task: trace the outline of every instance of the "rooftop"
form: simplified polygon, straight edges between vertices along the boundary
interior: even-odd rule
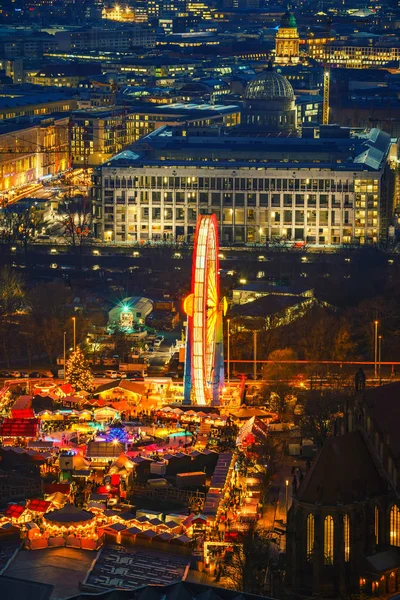
[[[232,317],[244,316],[245,317],[261,317],[265,318],[271,316],[289,308],[296,306],[304,302],[310,301],[309,298],[302,296],[287,296],[269,295],[258,299],[253,302],[249,302],[242,304],[234,305],[231,310]]]
[[[352,170],[377,171],[384,167],[391,145],[390,135],[375,128],[367,132],[352,133],[347,129],[334,126],[320,127],[320,137],[277,137],[240,135],[240,130],[234,130],[228,135],[225,131],[220,135],[201,136],[195,135],[181,136],[177,128],[166,126],[159,128],[141,139],[131,147],[131,151],[121,153],[111,161],[106,162],[103,166],[122,167],[158,167],[179,166],[223,168],[249,168],[253,169],[280,168],[285,170],[312,167],[322,169],[346,171]]]
[[[299,488],[296,498],[298,501],[313,504],[317,503],[323,505],[350,504],[364,499],[387,494],[388,487],[385,479],[381,476],[364,439],[362,432],[355,431],[342,435],[329,437],[320,452]],[[384,412],[380,406],[380,413]]]
[[[371,388],[366,391],[364,397],[364,403],[366,404],[369,416],[372,418],[381,434],[389,436],[389,444],[394,455],[398,457],[400,454],[400,438],[398,434],[400,419],[400,406],[399,402],[400,390],[400,382],[395,382],[390,384]]]

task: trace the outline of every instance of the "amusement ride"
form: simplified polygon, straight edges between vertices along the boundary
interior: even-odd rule
[[[223,317],[226,312],[227,305],[226,298],[220,299],[218,225],[216,215],[199,215],[197,222],[193,255],[192,278],[191,292],[184,301],[184,310],[187,316],[187,326],[183,405],[207,405],[218,406],[221,402],[221,396],[224,385],[223,334]]]

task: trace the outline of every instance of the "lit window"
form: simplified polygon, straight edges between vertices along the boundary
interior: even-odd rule
[[[394,546],[400,547],[400,512],[399,508],[395,505],[393,505],[390,511],[390,544]]]
[[[374,512],[374,526],[375,544],[378,545],[379,543],[379,508],[376,506],[375,505]]]
[[[306,547],[307,553],[307,560],[311,560],[312,558],[314,547],[315,526],[314,521],[314,515],[310,513],[307,517],[307,549]]]
[[[344,558],[345,562],[349,562],[350,560],[350,518],[348,514],[346,514],[343,518],[343,526],[344,548]]]
[[[324,521],[324,564],[333,564],[334,548],[334,521],[332,516],[328,515]]]

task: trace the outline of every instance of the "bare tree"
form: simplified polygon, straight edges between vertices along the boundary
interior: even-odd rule
[[[3,354],[8,367],[10,367],[12,346],[16,343],[19,334],[19,320],[20,314],[24,310],[25,294],[22,278],[16,273],[9,268],[5,268],[0,271],[0,343],[3,350]]]
[[[59,211],[61,216],[61,220],[63,236],[67,244],[77,253],[82,254],[83,249],[91,243],[92,237],[92,232],[93,216],[91,203],[86,196],[70,197],[66,196],[60,206]]]
[[[275,362],[265,364],[263,368],[263,379],[267,381],[262,394],[270,393],[270,403],[271,409],[277,412],[280,418],[285,409],[288,397],[293,392],[293,380],[295,373],[295,365],[289,362],[296,360],[296,356],[293,350],[288,347],[283,349],[275,350],[268,355],[268,359]]]
[[[45,224],[41,215],[34,205],[28,205],[22,202],[15,205],[9,206],[0,211],[0,245],[5,251],[9,251],[13,244],[22,244],[26,253],[29,244],[34,238],[38,231]]]
[[[232,553],[227,553],[225,561],[225,574],[231,587],[241,592],[256,594],[262,594],[264,587],[265,576],[269,557],[269,543],[265,533],[260,529],[256,529],[256,525],[251,525],[249,530],[240,535],[237,539],[237,544],[233,546]]]
[[[321,448],[331,431],[333,421],[342,416],[345,396],[328,389],[319,391],[310,392],[305,404],[304,413],[300,423],[300,429],[303,436],[313,441],[319,449]]]

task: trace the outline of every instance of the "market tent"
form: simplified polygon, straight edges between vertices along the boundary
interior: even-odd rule
[[[243,420],[253,418],[251,417],[266,418],[271,418],[271,414],[263,409],[258,407],[250,407],[243,405],[237,410],[231,410],[230,413],[235,419]]]
[[[48,501],[55,505],[62,506],[66,503],[67,499],[67,495],[60,492],[55,492],[47,496],[47,501]]]
[[[134,526],[127,529],[125,529],[124,534],[135,535],[140,534],[142,530],[135,526]]]
[[[92,419],[92,415],[90,411],[88,410],[83,410],[79,412],[79,418],[81,419],[90,421]]]
[[[63,508],[57,509],[46,514],[44,520],[52,524],[66,527],[86,524],[93,520],[95,516],[93,513],[88,511],[79,509],[73,505],[67,503]]]
[[[106,530],[104,531],[110,530],[117,533],[123,531],[127,529],[126,526],[126,525],[119,523],[114,523],[110,525],[107,525],[104,529]]]
[[[65,383],[61,385],[60,384],[59,389],[63,394],[67,396],[71,395],[76,391],[70,383]]]
[[[84,402],[83,401],[82,397],[75,395],[67,395],[69,396],[65,396],[62,400],[63,405],[66,406],[68,405],[73,406],[79,405]]]
[[[50,507],[52,502],[40,499],[31,499],[27,501],[27,508],[32,511],[35,512],[44,514]]]
[[[142,524],[147,523],[145,524],[150,524],[148,517],[144,516],[141,516],[136,518],[136,521]]]
[[[11,410],[12,417],[17,419],[22,418],[33,418],[35,415],[32,406],[32,402],[33,396],[27,395],[23,395],[18,398],[14,403]]]
[[[171,543],[176,544],[186,545],[190,543],[193,540],[187,536],[183,534],[173,538],[173,540],[171,540]]]
[[[39,423],[39,419],[33,418],[5,418],[0,426],[0,437],[32,438],[36,438],[38,431]]]
[[[134,465],[134,463],[128,458],[124,452],[121,452],[120,456],[118,458],[113,465],[119,469],[125,468],[126,469],[133,469]]]
[[[153,539],[162,541],[167,542],[171,541],[174,537],[173,535],[167,532],[162,532],[164,533],[160,533]]]
[[[86,460],[82,454],[81,453],[77,453],[73,458],[73,465],[75,470],[83,470],[87,468],[91,465],[90,461]]]
[[[157,536],[158,534],[157,532],[151,529],[147,529],[149,530],[142,531],[138,534],[137,535],[142,538],[151,539]]]
[[[123,513],[119,513],[118,516],[122,521],[127,522],[131,521],[136,520],[134,515],[132,514],[134,513],[125,512]]]
[[[238,445],[246,443],[246,439],[251,443],[263,443],[267,436],[268,432],[267,425],[257,417],[253,416],[252,418],[248,419],[240,429],[238,435],[236,442]]]
[[[12,504],[8,506],[6,511],[5,512],[5,516],[6,516],[12,519],[19,519],[25,511],[27,507],[17,504]]]

